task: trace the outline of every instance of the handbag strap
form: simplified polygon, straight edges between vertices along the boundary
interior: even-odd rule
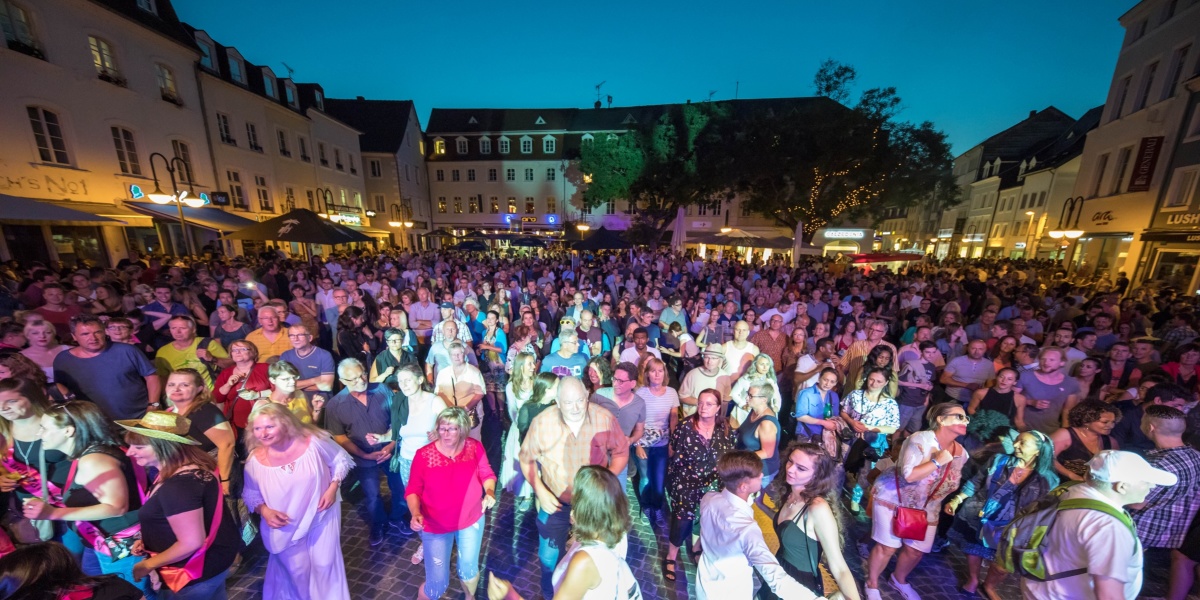
[[[186,562],[183,569],[191,575],[194,580],[202,576],[204,557],[207,551],[213,544],[221,523],[224,507],[224,492],[220,482],[219,470],[212,473],[217,478],[217,501],[214,508],[214,514],[210,529],[202,545]]]
[[[901,494],[901,487],[899,473],[901,466],[896,464],[893,471],[896,482],[897,496],[898,504],[903,507],[905,504]],[[930,488],[930,496],[933,496],[935,492],[944,482],[950,471],[949,462],[943,467],[941,467],[943,470],[942,474],[935,485]],[[922,508],[926,508],[930,502],[928,498]],[[957,441],[953,443],[957,446]],[[917,508],[915,507],[905,507],[908,508]]]

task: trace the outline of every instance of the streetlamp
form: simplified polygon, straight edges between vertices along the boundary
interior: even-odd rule
[[[1036,213],[1031,210],[1025,213],[1029,218],[1027,230],[1027,237],[1024,256],[1031,256],[1031,249],[1033,234],[1033,228],[1034,218]]]
[[[967,245],[968,253],[970,255],[970,244],[974,242],[973,237],[975,234],[977,228],[976,224],[972,223],[971,225],[967,227],[966,231],[963,236],[963,243]]]
[[[403,245],[406,249],[408,244],[407,237],[403,229],[410,229],[415,225],[411,220],[411,208],[394,203],[389,206],[389,226],[394,227],[401,228],[401,236],[404,241]]]
[[[178,191],[177,186],[176,172],[180,171],[190,189],[193,180],[188,164],[179,157],[169,158],[158,152],[153,152],[149,158],[155,189],[147,196],[155,203],[163,205],[174,202],[177,206],[182,235],[189,256],[195,256],[193,242],[188,234],[186,219],[182,209],[184,204],[193,207],[200,207],[206,204],[207,200],[198,196],[189,196],[189,190]],[[155,157],[161,159],[168,173],[172,194],[165,193],[160,186],[154,162]]]
[[[1082,210],[1085,199],[1082,195],[1065,200],[1056,229],[1046,232],[1051,238],[1058,239],[1065,237],[1069,239],[1076,239],[1082,236],[1084,232],[1078,229],[1078,221],[1082,214]],[[1066,226],[1072,229],[1063,229]]]
[[[331,212],[330,209],[333,198],[333,193],[329,187],[317,188],[316,193],[318,201],[318,207],[323,209],[318,216],[328,219]]]

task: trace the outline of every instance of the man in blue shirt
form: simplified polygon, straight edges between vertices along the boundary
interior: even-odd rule
[[[547,356],[542,363],[540,372],[551,372],[561,377],[571,376],[578,378],[582,378],[588,362],[588,357],[579,351],[579,337],[577,331],[573,328],[563,328],[558,337],[559,351]]]
[[[300,371],[300,377],[296,384],[296,388],[305,393],[310,400],[315,392],[332,392],[335,375],[335,363],[331,353],[312,344],[313,335],[304,324],[296,324],[288,327],[287,334],[293,349],[281,353],[280,359],[293,365]]]

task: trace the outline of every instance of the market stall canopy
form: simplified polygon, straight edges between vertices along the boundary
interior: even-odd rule
[[[206,228],[221,233],[234,232],[256,225],[255,221],[212,207],[193,207],[183,206],[184,217],[188,224]],[[126,202],[126,206],[133,210],[152,217],[178,221],[179,207],[174,204],[159,204],[136,202]]]
[[[247,227],[229,236],[230,239],[271,240],[305,243],[334,245],[355,242],[365,242],[372,241],[371,237],[347,227],[322,218],[308,209],[299,208],[280,216]]]
[[[594,231],[585,239],[572,245],[573,249],[583,251],[627,249],[631,248],[632,244],[626,239],[622,231],[610,230],[602,226]]]
[[[66,206],[28,198],[0,194],[0,221],[17,224],[39,224],[50,223],[60,225],[73,225],[78,224],[88,226],[118,225],[123,223],[115,219],[70,208]]]

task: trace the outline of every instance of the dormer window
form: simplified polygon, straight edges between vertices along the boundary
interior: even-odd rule
[[[286,83],[284,88],[285,92],[285,98],[288,105],[295,107],[296,105],[296,93],[294,85],[290,83]]]
[[[594,136],[590,133],[588,133],[583,135],[581,139],[581,143],[586,144],[590,144],[594,142]]]
[[[241,84],[245,84],[245,81],[243,73],[243,65],[241,59],[231,53],[229,56],[229,70],[230,79]]]
[[[1028,167],[1026,167],[1030,170],[1033,170],[1037,164],[1037,162],[1036,157],[1031,157],[1029,160]]]
[[[464,137],[456,138],[456,148],[457,154],[462,155],[468,154],[469,147],[468,146],[468,140]]]
[[[482,137],[479,141],[479,150],[480,154],[490,154],[492,150],[492,146],[491,139],[487,137]]]
[[[212,70],[215,70],[215,63],[213,59],[213,55],[212,46],[206,41],[197,38],[197,43],[202,53],[200,61],[202,67]]]
[[[319,90],[314,90],[314,102],[316,106],[319,110],[323,111],[325,110],[324,103],[323,93]]]
[[[523,136],[520,140],[520,150],[522,154],[531,154],[533,151],[533,141],[531,137],[527,136]]]
[[[1023,174],[1026,172],[1028,165],[1027,161],[1023,160],[1022,161],[1019,166],[1019,174]]]
[[[442,155],[446,154],[446,147],[445,140],[438,138],[434,140],[434,155]]]
[[[276,82],[274,77],[268,73],[264,72],[263,77],[263,83],[266,94],[272,98],[277,98]]]
[[[140,9],[153,14],[157,15],[157,12],[155,0],[137,0],[137,5]]]
[[[556,149],[556,139],[552,136],[547,136],[543,138],[543,152],[549,154],[555,153]]]
[[[503,136],[499,138],[499,153],[505,155],[510,153],[510,142],[509,137]]]

